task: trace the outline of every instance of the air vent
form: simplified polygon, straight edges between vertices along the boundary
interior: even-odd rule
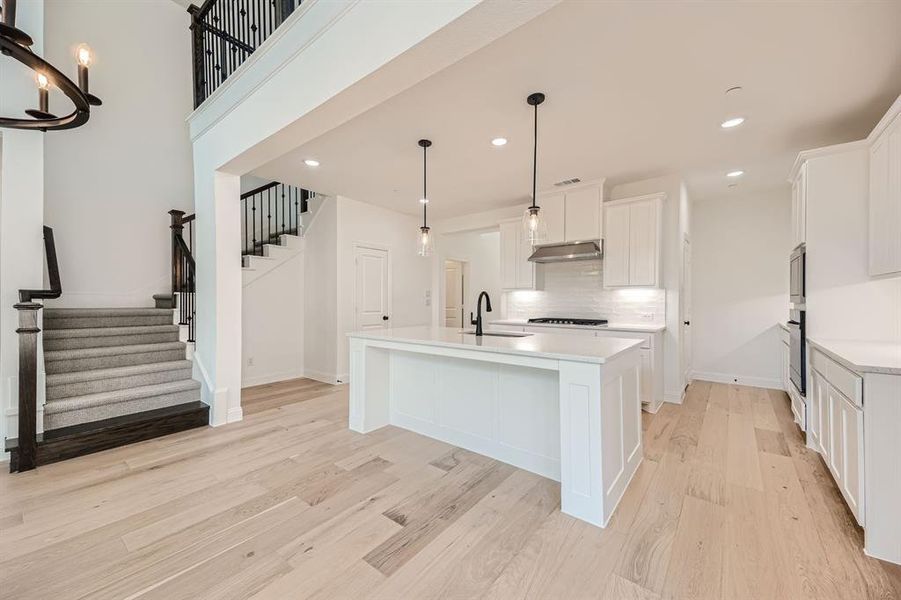
[[[581,182],[581,178],[572,178],[566,180],[560,181],[553,184],[554,186],[559,187],[566,186],[574,184]]]

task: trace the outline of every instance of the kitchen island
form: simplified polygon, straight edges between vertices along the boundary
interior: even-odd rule
[[[580,337],[548,333],[480,337],[455,329],[436,326],[370,330],[350,333],[350,392],[349,425],[352,430],[367,433],[390,424],[456,445],[561,482],[561,512],[604,528],[642,459],[641,405],[639,395],[640,339]]]

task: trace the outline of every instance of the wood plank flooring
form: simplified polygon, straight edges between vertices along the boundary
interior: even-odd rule
[[[607,529],[598,529],[560,513],[558,484],[467,451],[390,426],[364,436],[347,430],[347,389],[302,379],[243,390],[244,421],[227,426],[189,431],[13,475],[0,474],[0,599],[359,599],[684,599],[901,599],[901,568],[864,556],[861,534],[819,456],[806,448],[783,392],[695,381],[681,406],[665,404],[656,415],[644,415],[645,458]]]

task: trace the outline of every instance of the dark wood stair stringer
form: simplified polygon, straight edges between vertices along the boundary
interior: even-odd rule
[[[51,430],[37,436],[36,466],[48,464],[199,427],[206,427],[209,422],[209,406],[200,401],[188,403],[147,411]],[[10,472],[17,472],[19,456],[18,439],[6,439],[6,451],[10,452]]]

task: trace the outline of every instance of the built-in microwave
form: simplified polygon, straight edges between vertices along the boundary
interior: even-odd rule
[[[801,244],[793,250],[790,260],[790,302],[796,305],[803,306],[806,302],[806,248],[805,244]]]

